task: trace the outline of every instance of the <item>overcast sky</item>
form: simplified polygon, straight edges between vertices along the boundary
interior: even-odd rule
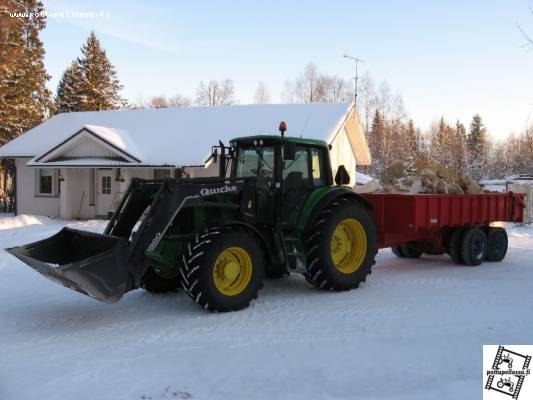
[[[79,49],[93,28],[118,71],[124,88],[123,95],[133,102],[146,100],[152,96],[180,94],[193,97],[199,80],[231,78],[235,82],[236,96],[240,104],[252,103],[257,81],[264,80],[275,102],[280,102],[285,80],[295,78],[309,61],[313,61],[320,71],[349,78],[353,75],[353,65],[341,57],[346,52],[366,60],[361,72],[368,71],[376,81],[386,80],[394,91],[402,94],[408,114],[424,129],[441,114],[452,122],[459,118],[468,125],[473,113],[480,113],[493,136],[504,136],[513,131],[522,131],[528,120],[533,123],[533,52],[523,48],[524,40],[517,27],[517,23],[533,35],[533,16],[528,7],[533,5],[533,0],[437,1],[261,1],[154,1],[147,2],[118,1],[44,1],[46,9],[52,12],[104,12],[101,18],[51,17],[42,35],[46,51],[46,67],[52,78],[48,85],[54,90],[63,71],[74,58],[80,55]]]

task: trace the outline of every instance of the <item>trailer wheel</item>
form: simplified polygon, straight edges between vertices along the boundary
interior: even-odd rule
[[[247,307],[251,301],[257,297],[258,291],[263,287],[264,269],[264,255],[261,247],[254,236],[242,230],[230,228],[212,228],[201,234],[196,234],[194,239],[188,242],[184,253],[180,270],[180,276],[184,290],[191,299],[205,308],[214,311],[230,311],[239,310]]]
[[[505,257],[507,252],[508,246],[508,238],[506,230],[502,228],[498,227],[492,227],[488,229],[487,240],[487,249],[486,260],[493,262],[498,262],[502,261]]]
[[[141,287],[146,290],[153,293],[164,293],[168,292],[177,291],[180,286],[180,282],[178,273],[174,271],[166,273],[160,273],[156,271],[153,267],[149,267],[145,273],[141,281]]]
[[[462,242],[464,231],[462,228],[455,228],[452,234],[449,242],[447,251],[452,261],[456,264],[461,265],[465,265],[462,256]]]
[[[423,253],[421,250],[413,246],[409,245],[402,245],[398,246],[392,246],[391,249],[394,255],[395,254],[397,257],[402,258],[420,258]]]
[[[337,199],[323,210],[307,232],[307,248],[306,252],[307,264],[307,270],[304,274],[306,280],[316,287],[331,290],[349,290],[357,287],[361,282],[365,282],[367,275],[371,273],[371,268],[375,261],[375,256],[377,252],[377,242],[375,226],[372,220],[370,213],[364,205],[347,199]]]
[[[420,258],[423,253],[424,252],[420,249],[411,245],[403,245],[399,247],[401,247],[401,251],[405,258]]]
[[[463,235],[461,247],[461,253],[464,264],[470,266],[478,266],[484,261],[487,253],[487,238],[484,232],[478,228],[470,228]]]
[[[401,246],[392,246],[391,249],[394,255],[400,258],[405,258],[405,257],[402,252]]]

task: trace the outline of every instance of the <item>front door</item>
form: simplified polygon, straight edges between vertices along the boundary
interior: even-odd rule
[[[97,169],[96,195],[96,214],[100,216],[106,216],[111,209],[114,197],[112,181],[112,169]]]

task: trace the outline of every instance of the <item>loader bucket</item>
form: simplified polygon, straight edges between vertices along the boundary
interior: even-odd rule
[[[46,239],[22,246],[5,249],[10,253],[44,276],[54,281],[74,290],[107,303],[117,302],[127,290],[131,288],[130,276],[128,272],[128,252],[126,239],[67,228],[63,228],[60,232]]]

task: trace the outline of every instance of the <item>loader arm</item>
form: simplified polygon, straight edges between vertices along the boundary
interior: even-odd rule
[[[102,301],[111,303],[119,300],[123,294],[138,287],[148,266],[145,252],[155,250],[169,228],[182,209],[186,207],[227,207],[227,203],[213,201],[213,195],[242,192],[248,179],[242,178],[206,178],[184,179],[167,178],[158,181],[135,178],[130,184],[119,206],[107,226],[103,234],[97,234],[66,228],[50,238],[23,246],[7,249],[7,251],[43,275],[67,287]],[[133,229],[142,217],[142,220],[136,234],[132,236]]]

